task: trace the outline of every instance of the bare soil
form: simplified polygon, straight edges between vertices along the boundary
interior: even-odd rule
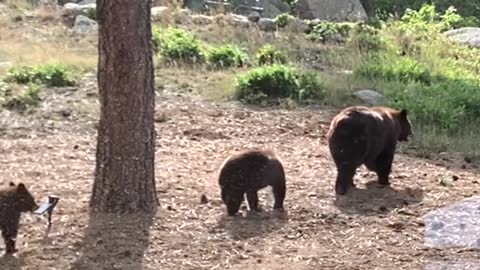
[[[156,183],[161,206],[154,217],[137,216],[119,217],[108,216],[89,218],[88,203],[93,181],[96,138],[97,100],[93,73],[84,79],[79,88],[45,89],[40,107],[25,115],[3,109],[0,113],[0,184],[5,185],[10,181],[25,182],[39,202],[44,202],[51,193],[62,197],[54,213],[52,228],[47,233],[45,217],[24,214],[17,245],[20,251],[14,256],[0,257],[0,269],[273,269],[434,269],[440,260],[466,261],[473,265],[478,256],[476,251],[465,249],[439,249],[426,247],[423,241],[424,225],[422,217],[430,211],[477,194],[477,167],[451,155],[440,155],[431,160],[416,157],[413,150],[404,145],[399,150],[395,160],[390,188],[378,188],[374,174],[361,167],[356,176],[357,188],[346,197],[336,198],[333,191],[335,168],[327,149],[325,135],[330,119],[340,108],[311,107],[287,110],[278,108],[248,108],[232,102],[216,104],[193,94],[175,92],[168,89],[158,92],[156,114],[157,143],[156,148]],[[243,206],[241,217],[227,217],[219,196],[216,174],[223,160],[234,151],[253,147],[270,149],[279,154],[285,166],[288,184],[285,213],[272,212],[273,198],[269,188],[260,192],[264,213],[250,215]],[[439,178],[457,176],[451,187],[439,185]],[[202,205],[200,198],[204,193],[209,202]]]

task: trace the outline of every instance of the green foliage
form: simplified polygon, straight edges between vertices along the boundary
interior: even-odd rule
[[[387,44],[384,38],[380,34],[379,30],[370,26],[366,24],[358,24],[357,27],[354,27],[350,34],[350,36],[348,39],[348,44],[354,46],[362,51],[369,52],[375,51],[379,51],[386,48]]]
[[[434,77],[430,71],[426,66],[411,58],[405,57],[392,59],[376,57],[362,64],[355,70],[354,75],[374,80],[379,79],[387,81],[398,81],[407,83],[412,82],[419,82],[425,84],[430,84],[434,79]]]
[[[432,0],[428,1],[422,0],[376,0],[377,13],[385,18],[388,15],[395,15],[399,17],[403,16],[406,10],[409,8],[413,10],[417,10],[421,8],[425,3],[432,4],[436,6],[439,12],[443,13],[452,6],[456,8],[461,16],[465,18],[471,17],[475,17],[480,18],[480,0]]]
[[[324,93],[324,89],[323,85],[316,75],[312,73],[301,73],[298,69],[289,66],[274,64],[253,69],[236,77],[236,98],[249,103],[256,103],[265,98],[290,98],[299,101],[303,101],[315,98],[322,98]]]
[[[259,65],[267,65],[265,64],[271,65],[276,63],[279,64],[286,64],[287,62],[287,56],[281,51],[277,49],[272,45],[270,44],[266,44],[257,51],[256,57]]]
[[[81,14],[93,20],[96,20],[96,16],[97,16],[96,12],[96,8],[92,8],[88,7],[90,8],[84,8],[81,10]]]
[[[14,67],[8,70],[4,81],[8,82],[12,82],[20,84],[36,83],[37,84],[44,84],[48,86],[54,87],[71,86],[75,85],[75,82],[72,68],[62,64],[50,64],[48,65],[41,65],[32,67],[30,66],[26,66]]]
[[[207,62],[216,67],[222,67],[226,68],[231,67],[241,67],[245,65],[248,61],[248,56],[246,52],[241,48],[236,45],[232,44],[228,44],[217,47],[211,48],[207,53]]]
[[[40,101],[39,93],[40,95],[41,86],[36,84],[29,84],[25,86],[7,84],[5,83],[0,83],[0,102],[1,106],[10,110],[15,110],[21,112],[25,111],[27,108],[38,105]]]
[[[333,41],[337,41],[341,42],[346,40],[351,31],[356,25],[355,23],[347,22],[337,22],[321,21],[317,23],[310,21],[306,23],[310,28],[308,36],[310,40],[324,42]]]
[[[169,60],[175,61],[180,60],[187,62],[196,63],[204,61],[204,53],[200,42],[194,34],[186,30],[173,27],[164,28],[152,27],[152,38],[154,51]]]
[[[278,15],[274,18],[274,20],[278,28],[283,28],[285,27],[294,20],[294,18],[293,16],[286,13]]]

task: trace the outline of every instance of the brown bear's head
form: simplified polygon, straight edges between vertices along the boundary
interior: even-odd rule
[[[407,141],[410,136],[414,137],[414,133],[412,129],[412,126],[407,114],[407,110],[403,109],[399,111],[398,120],[400,126],[400,130],[398,138],[398,141]]]
[[[23,183],[18,183],[20,184],[16,185],[12,182],[8,184],[15,189],[15,207],[18,211],[23,212],[33,211],[37,209],[39,207],[35,201],[34,197],[31,194]]]

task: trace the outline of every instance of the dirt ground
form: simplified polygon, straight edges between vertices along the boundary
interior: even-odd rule
[[[90,220],[87,208],[92,185],[95,156],[96,89],[94,83],[87,77],[79,88],[50,89],[43,93],[41,106],[33,113],[25,116],[6,110],[0,111],[0,184],[5,185],[10,181],[25,182],[39,202],[46,201],[48,194],[58,194],[61,199],[55,211],[51,230],[47,234],[45,217],[24,214],[18,242],[19,251],[14,257],[6,256],[0,258],[0,269],[238,269],[443,269],[436,266],[441,261],[465,261],[474,266],[479,253],[466,249],[437,249],[424,246],[424,224],[421,217],[430,211],[477,194],[477,167],[451,155],[437,155],[435,161],[416,157],[408,147],[402,147],[395,159],[391,188],[379,188],[375,182],[375,175],[361,168],[355,177],[358,188],[344,198],[336,199],[333,190],[335,169],[327,150],[325,136],[329,121],[337,109],[318,107],[291,110],[246,108],[234,103],[215,104],[192,94],[171,92],[168,88],[158,94],[157,105],[156,183],[161,205],[155,217],[132,216],[120,218],[107,216]],[[232,218],[226,217],[216,180],[216,173],[223,160],[234,151],[251,147],[273,149],[283,160],[287,176],[286,213],[271,212],[273,199],[269,188],[260,192],[264,212],[260,214],[247,214],[244,206],[242,216]],[[440,186],[438,178],[458,176],[452,187]],[[209,198],[207,205],[199,203],[202,193]]]

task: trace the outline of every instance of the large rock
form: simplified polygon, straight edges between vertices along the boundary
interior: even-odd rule
[[[98,30],[98,26],[96,21],[82,15],[78,15],[75,19],[75,22],[72,31],[79,34],[88,34],[96,32]]]
[[[290,7],[288,4],[281,0],[264,0],[259,3],[261,8],[263,8],[262,14],[262,17],[267,18],[274,18],[278,15],[284,13],[289,13],[290,11]]]
[[[476,48],[480,48],[480,28],[474,27],[464,27],[466,28],[462,28],[446,31],[444,34],[451,39],[456,41],[460,43],[461,44]]]
[[[368,19],[366,13],[360,1],[358,0],[298,0],[295,6],[299,17],[302,19],[310,19],[308,20],[316,19],[334,21],[355,21]]]
[[[276,24],[274,20],[273,19],[265,18],[261,18],[258,22],[259,29],[266,32],[272,32],[276,31]]]
[[[372,90],[364,89],[366,90],[361,90],[354,92],[354,95],[358,98],[372,106],[385,105],[387,101],[386,97],[382,94],[378,92]]]
[[[164,6],[157,6],[151,8],[151,19],[154,21],[160,21],[166,17],[169,16],[170,11],[168,7]]]

